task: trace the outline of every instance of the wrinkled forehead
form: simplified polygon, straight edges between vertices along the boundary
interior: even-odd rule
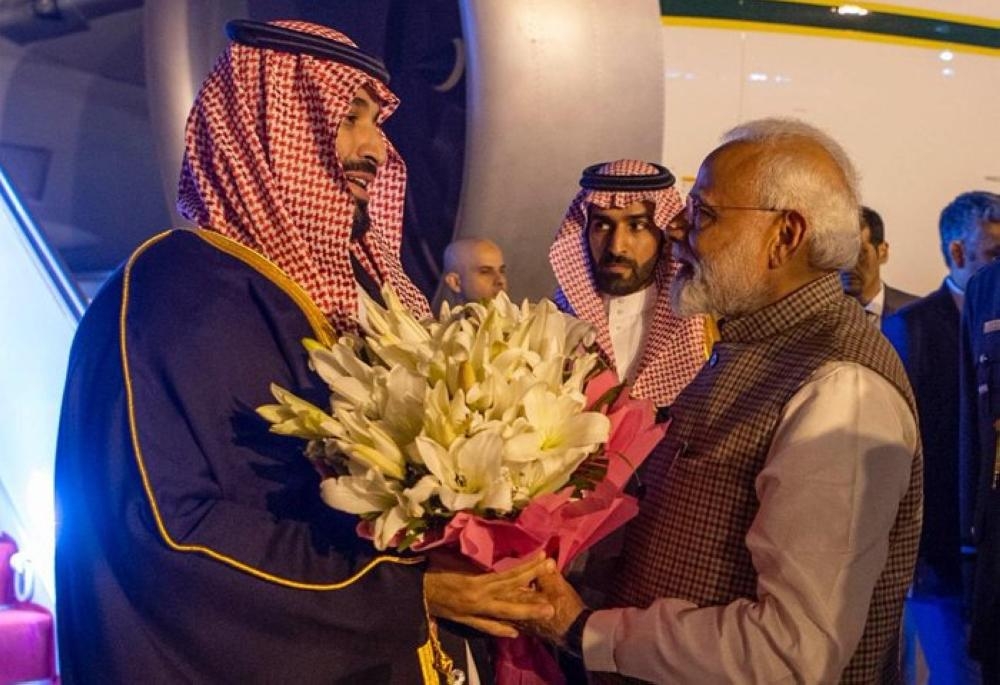
[[[716,149],[707,156],[700,167],[695,182],[689,194],[703,200],[707,196],[741,196],[752,188],[752,181],[758,173],[763,153],[759,145],[749,142],[737,141],[725,144]]]

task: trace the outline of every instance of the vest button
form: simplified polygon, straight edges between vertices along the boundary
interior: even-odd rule
[[[719,360],[719,356],[717,351],[713,351],[709,359],[709,363],[710,367],[715,367]]]

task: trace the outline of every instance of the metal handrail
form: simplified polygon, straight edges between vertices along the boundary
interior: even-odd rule
[[[7,206],[37,258],[41,266],[49,277],[51,283],[77,322],[81,319],[86,308],[86,301],[83,295],[60,256],[50,247],[46,238],[39,230],[36,223],[30,216],[18,197],[5,172],[0,167],[0,198]]]

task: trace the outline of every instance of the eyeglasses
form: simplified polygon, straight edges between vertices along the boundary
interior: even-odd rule
[[[781,208],[748,206],[733,206],[711,205],[705,203],[697,196],[689,195],[686,200],[684,217],[687,224],[695,231],[700,231],[719,219],[719,210],[731,210],[754,211],[784,213],[791,210]]]

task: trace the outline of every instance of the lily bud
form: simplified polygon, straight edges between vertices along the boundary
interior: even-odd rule
[[[475,369],[470,361],[464,361],[460,364],[459,371],[459,385],[461,389],[467,393],[476,383]]]

